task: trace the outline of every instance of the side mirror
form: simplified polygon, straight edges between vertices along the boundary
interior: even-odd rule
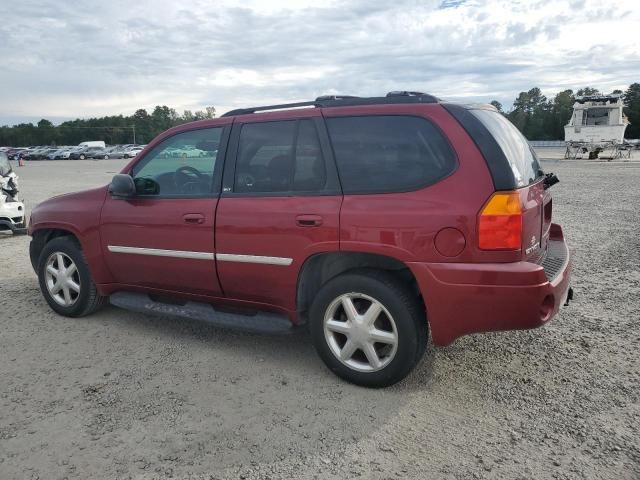
[[[111,183],[109,187],[109,191],[114,199],[126,199],[134,196],[136,192],[135,185],[133,179],[130,175],[126,174],[116,174],[113,178]]]

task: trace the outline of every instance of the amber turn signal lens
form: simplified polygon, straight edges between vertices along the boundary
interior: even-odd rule
[[[479,248],[486,250],[516,250],[521,248],[522,238],[522,206],[519,193],[515,191],[511,192],[498,192],[493,195],[485,205],[479,215],[478,230]]]

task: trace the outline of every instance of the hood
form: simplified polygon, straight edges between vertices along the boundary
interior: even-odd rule
[[[47,227],[55,227],[69,230],[75,233],[94,227],[98,224],[100,212],[109,187],[105,186],[71,193],[62,194],[48,199],[36,205],[31,211],[30,233],[35,229]]]

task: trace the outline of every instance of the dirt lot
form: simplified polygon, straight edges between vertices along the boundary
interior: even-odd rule
[[[325,369],[304,333],[281,338],[223,331],[198,323],[146,316],[109,307],[89,318],[71,319],[54,315],[42,298],[27,255],[28,237],[0,237],[0,479],[122,478],[245,479],[287,478],[320,479],[368,478],[485,479],[640,479],[640,235],[640,162],[547,161],[543,168],[557,173],[562,182],[554,188],[554,219],[563,225],[573,251],[575,302],[545,328],[533,331],[469,336],[446,348],[431,349],[418,369],[403,383],[385,390],[368,390],[343,383]],[[18,170],[29,206],[52,195],[106,183],[124,161],[34,162]]]

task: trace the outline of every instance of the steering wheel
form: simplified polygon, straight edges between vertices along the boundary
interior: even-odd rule
[[[237,183],[239,186],[247,191],[251,190],[254,187],[255,183],[255,179],[251,174],[247,173],[240,173],[237,179]]]
[[[190,166],[181,166],[174,172],[174,182],[176,187],[180,193],[196,193],[200,191],[201,187],[206,186],[208,180],[205,175],[200,172],[196,169]],[[178,180],[181,178],[182,176],[182,180]]]

